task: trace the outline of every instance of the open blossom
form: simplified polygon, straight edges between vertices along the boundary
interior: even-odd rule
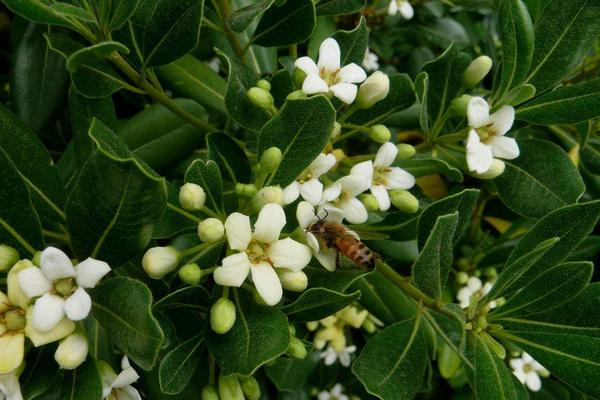
[[[414,10],[412,6],[408,0],[391,0],[388,9],[388,15],[395,15],[399,13],[404,19],[409,20],[413,18],[414,14]]]
[[[20,385],[16,374],[14,371],[9,373],[4,374],[0,374],[0,400],[23,400]]]
[[[331,94],[347,104],[353,103],[358,90],[356,84],[362,82],[366,79],[366,73],[361,67],[354,63],[341,67],[341,53],[339,45],[335,39],[329,38],[321,43],[319,51],[319,57],[317,65],[310,57],[305,56],[300,58],[295,61],[295,66],[307,75],[302,86],[302,91],[306,94]]]
[[[121,361],[121,367],[122,371],[117,375],[108,364],[102,363],[100,366],[100,371],[102,383],[102,398],[106,400],[140,400],[142,399],[138,391],[131,385],[139,379],[139,376],[130,364],[128,359],[125,355]]]
[[[470,305],[472,296],[475,296],[479,299],[483,298],[491,289],[493,285],[489,282],[484,283],[477,277],[473,276],[468,278],[466,286],[462,287],[458,292],[456,297],[459,302],[459,304],[462,308],[466,308]],[[498,304],[494,301],[489,303],[491,308],[495,308]]]
[[[483,174],[491,168],[494,158],[498,158],[510,160],[519,157],[519,149],[515,139],[504,136],[511,128],[513,124],[515,115],[514,108],[507,105],[502,107],[493,114],[489,114],[490,109],[488,104],[482,97],[475,97],[469,101],[467,109],[468,122],[470,130],[466,146],[466,157],[469,170],[479,174]]]
[[[323,185],[318,178],[328,172],[336,163],[335,155],[321,153],[308,167],[297,180],[293,182],[284,189],[283,194],[283,200],[284,204],[292,204],[300,195],[305,200],[316,206],[321,200],[323,192]]]
[[[48,332],[57,326],[64,316],[73,321],[83,320],[88,316],[91,309],[91,298],[84,289],[93,288],[110,270],[108,263],[89,258],[78,264],[74,267],[67,255],[59,249],[52,247],[47,247],[41,254],[40,268],[33,266],[23,269],[18,275],[19,286],[29,298],[39,297],[35,302],[33,309],[32,320],[33,327],[40,332]]]
[[[342,213],[344,218],[349,222],[353,224],[360,224],[365,223],[368,217],[368,213],[363,203],[355,197],[369,189],[371,183],[367,177],[358,175],[348,175],[339,179],[332,185],[328,187],[324,190],[322,200],[324,209],[328,210],[334,210]]]
[[[349,397],[343,393],[343,388],[341,384],[337,383],[328,391],[321,391],[317,396],[318,400],[349,400]]]
[[[542,384],[540,376],[547,377],[549,373],[541,364],[536,361],[527,353],[523,352],[520,358],[513,358],[508,362],[513,370],[513,374],[518,378],[520,382],[527,386],[532,391],[540,391]]]
[[[300,271],[310,262],[311,253],[308,247],[290,238],[279,239],[281,231],[286,223],[285,213],[280,205],[269,203],[262,208],[252,231],[249,217],[237,212],[229,215],[225,223],[226,234],[230,249],[238,252],[222,259],[222,266],[216,268],[213,275],[216,283],[225,286],[240,287],[249,274],[261,298],[269,305],[276,305],[282,298],[282,284],[274,268],[295,271]]]
[[[365,55],[362,62],[362,65],[366,71],[375,71],[379,69],[378,57],[375,53],[371,52],[367,49],[365,53]]]
[[[329,366],[334,364],[338,360],[343,367],[349,367],[351,363],[351,355],[356,352],[356,345],[346,346],[342,351],[337,351],[330,346],[324,351],[320,353],[320,356],[323,360],[325,365]]]
[[[392,142],[387,142],[381,146],[376,155],[374,162],[366,161],[357,164],[351,169],[350,174],[363,177],[369,181],[371,192],[376,199],[380,210],[385,211],[390,208],[390,199],[388,191],[398,189],[409,189],[413,187],[415,183],[415,179],[413,175],[398,167],[391,167],[398,153],[398,149]]]

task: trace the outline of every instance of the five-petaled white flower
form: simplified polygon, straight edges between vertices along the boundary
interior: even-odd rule
[[[379,69],[378,57],[375,53],[371,52],[370,52],[368,48],[365,53],[365,55],[362,62],[362,65],[366,71],[375,71]]]
[[[336,210],[341,212],[346,220],[353,224],[362,224],[368,219],[368,213],[364,205],[356,196],[369,189],[371,183],[367,177],[358,175],[348,175],[339,179],[332,185],[326,188],[323,192],[323,197],[321,201],[325,210]]]
[[[540,391],[542,384],[540,376],[548,377],[549,373],[541,364],[536,361],[527,353],[523,351],[521,357],[512,359],[508,362],[513,370],[513,374],[518,378],[520,382],[527,386],[532,391]]]
[[[324,364],[328,366],[332,365],[338,360],[343,367],[349,367],[351,363],[351,354],[356,352],[356,345],[346,346],[342,351],[337,351],[329,345],[326,350],[320,353],[320,358],[324,360]]]
[[[332,38],[328,38],[321,43],[319,51],[319,57],[317,65],[310,57],[305,56],[300,58],[295,61],[295,66],[307,74],[302,86],[302,91],[307,94],[330,93],[348,105],[353,102],[356,96],[358,90],[356,84],[363,82],[366,78],[366,73],[361,67],[354,63],[341,67],[341,53],[340,48],[336,40]]]
[[[380,147],[376,155],[374,162],[366,161],[359,163],[352,167],[350,174],[365,177],[370,183],[370,191],[376,199],[380,210],[385,211],[390,208],[390,198],[387,190],[404,189],[409,189],[413,187],[415,183],[415,179],[413,175],[398,167],[391,167],[398,153],[398,149],[392,142],[387,142]]]
[[[19,286],[26,295],[31,298],[38,297],[33,307],[32,322],[34,328],[42,333],[50,331],[61,321],[64,316],[73,321],[83,320],[88,316],[91,309],[91,299],[85,290],[94,287],[110,270],[109,265],[105,262],[89,258],[74,266],[68,256],[58,248],[48,247],[41,254],[40,268],[32,266],[21,271],[18,275]]]
[[[270,202],[262,208],[252,231],[249,217],[237,212],[229,215],[225,223],[227,240],[231,249],[239,252],[222,259],[222,266],[216,268],[213,275],[216,283],[225,286],[240,287],[249,274],[259,294],[267,305],[276,305],[282,297],[282,285],[274,267],[294,271],[300,271],[310,262],[311,253],[308,247],[290,238],[279,239],[281,231],[287,222],[282,206]]]
[[[131,385],[139,379],[139,375],[130,364],[129,359],[124,355],[121,361],[121,367],[122,371],[117,375],[110,366],[104,363],[101,364],[100,372],[102,383],[102,398],[108,400],[140,400],[142,399],[138,391]]]
[[[413,18],[414,14],[414,10],[412,6],[408,0],[391,0],[388,10],[388,15],[395,15],[399,13],[404,19],[409,20]]]
[[[320,392],[317,396],[318,400],[347,400],[350,398],[343,393],[343,388],[341,384],[337,383],[328,391],[326,390]]]
[[[298,179],[286,187],[283,192],[283,200],[284,204],[292,204],[300,195],[305,200],[316,206],[321,200],[323,192],[323,186],[318,177],[328,172],[336,163],[335,155],[320,153],[317,157],[301,175]]]
[[[15,371],[4,374],[0,374],[0,400],[23,400],[20,385]]]
[[[468,166],[470,171],[474,171],[479,174],[483,174],[491,168],[494,158],[498,158],[510,160],[519,157],[519,149],[515,139],[504,136],[511,128],[513,124],[515,115],[514,108],[511,106],[505,105],[493,114],[489,114],[490,109],[488,104],[482,97],[475,97],[469,101],[467,109],[468,122],[470,129],[466,147],[466,157]]]
[[[471,302],[471,298],[474,296],[480,299],[488,293],[491,289],[493,285],[489,282],[484,283],[477,277],[473,276],[468,278],[466,285],[459,290],[456,296],[460,306],[463,308],[467,308]],[[498,305],[496,301],[491,301],[489,304],[490,308],[494,308]]]

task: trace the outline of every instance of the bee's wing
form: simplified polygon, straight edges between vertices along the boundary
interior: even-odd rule
[[[360,240],[381,240],[388,239],[390,235],[380,232],[371,231],[363,230],[358,230],[360,229],[352,230],[348,229],[348,233],[350,233],[355,237]]]

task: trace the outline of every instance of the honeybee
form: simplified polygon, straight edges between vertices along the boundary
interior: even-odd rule
[[[327,220],[327,215],[323,218],[317,217],[317,221],[306,229],[313,234],[319,241],[321,245],[328,247],[337,251],[336,258],[336,266],[339,267],[340,263],[339,257],[340,253],[347,257],[360,267],[364,268],[373,269],[375,266],[377,255],[366,246],[355,232],[347,228],[341,223]]]

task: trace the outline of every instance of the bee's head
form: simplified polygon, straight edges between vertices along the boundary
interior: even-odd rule
[[[308,231],[313,233],[317,233],[321,231],[324,224],[328,215],[328,211],[324,208],[323,210],[325,214],[322,218],[316,210],[315,212],[315,216],[317,220],[317,221],[308,227]]]

